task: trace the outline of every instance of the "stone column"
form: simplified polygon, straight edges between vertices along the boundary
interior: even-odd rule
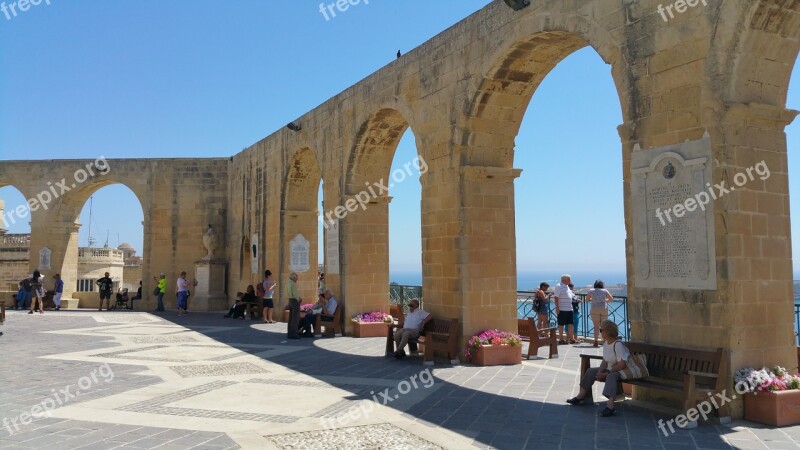
[[[45,278],[45,286],[48,291],[52,290],[54,282],[52,276],[60,272],[64,286],[62,296],[62,308],[74,308],[78,306],[77,300],[72,300],[72,295],[76,288],[78,275],[78,232],[80,225],[73,222],[48,222],[47,216],[43,216],[41,220],[37,219],[31,222],[31,236],[29,274],[39,267],[39,253],[42,248],[47,247],[52,251],[50,269],[40,270]]]
[[[466,338],[476,332],[488,328],[497,328],[504,331],[516,332],[516,249],[514,213],[514,180],[522,170],[491,167],[466,166],[457,171],[447,169],[426,173],[422,180],[423,297],[425,308],[442,317],[459,318],[462,327],[461,346]]]
[[[725,147],[720,156],[724,158],[716,179],[725,180],[737,189],[718,202],[723,210],[717,223],[718,243],[718,264],[721,269],[719,299],[725,311],[720,315],[730,330],[729,340],[724,345],[731,349],[731,366],[734,371],[740,368],[780,365],[794,370],[798,364],[794,331],[794,307],[793,294],[787,151],[785,128],[799,112],[775,106],[750,103],[731,106],[721,124]],[[741,186],[736,185],[734,177],[741,173],[747,174],[749,170],[754,176]]]
[[[378,311],[389,311],[389,260],[388,239],[389,235],[388,220],[388,207],[392,197],[384,196],[372,199],[364,210],[358,209],[346,215],[340,222],[341,230],[342,262],[341,260],[343,299],[346,304],[346,317],[365,312]],[[346,332],[351,332],[351,322],[345,319]]]

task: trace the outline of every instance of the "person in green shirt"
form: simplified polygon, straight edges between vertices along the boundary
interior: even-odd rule
[[[286,286],[285,293],[289,303],[288,304],[290,313],[287,328],[287,339],[301,339],[298,331],[300,319],[299,315],[301,298],[296,283],[298,279],[298,275],[294,272],[289,275],[289,281]]]
[[[158,300],[157,307],[156,311],[165,311],[163,302],[163,298],[166,292],[167,281],[166,280],[166,274],[162,272],[160,275],[160,279],[154,278],[155,281],[157,281],[158,294],[157,298]]]

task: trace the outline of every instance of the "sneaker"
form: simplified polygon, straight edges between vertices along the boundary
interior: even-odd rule
[[[29,311],[28,314],[33,314],[33,311]]]

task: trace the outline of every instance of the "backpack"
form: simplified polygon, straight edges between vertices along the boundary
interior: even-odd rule
[[[265,297],[266,293],[263,284],[263,282],[262,282],[258,284],[256,288],[256,292],[257,296],[261,298]]]
[[[537,297],[534,302],[534,311],[538,313],[543,313],[544,305],[544,301],[543,303],[542,299],[537,296]]]
[[[30,292],[32,288],[30,280],[26,278],[22,280],[21,285],[22,289],[26,292]]]

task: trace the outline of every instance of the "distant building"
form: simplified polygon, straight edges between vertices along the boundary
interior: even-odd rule
[[[120,245],[117,249],[106,247],[99,248],[93,247],[82,247],[78,249],[78,272],[76,292],[97,292],[96,280],[104,276],[105,272],[109,272],[114,283],[113,288],[115,293],[120,288],[126,288],[133,293],[137,291],[142,274],[142,257],[136,255],[136,250],[128,243]],[[0,228],[0,291],[17,291],[19,281],[31,274],[29,270],[30,256],[30,234],[6,234],[6,229]],[[50,287],[52,280],[46,280],[45,286]]]

